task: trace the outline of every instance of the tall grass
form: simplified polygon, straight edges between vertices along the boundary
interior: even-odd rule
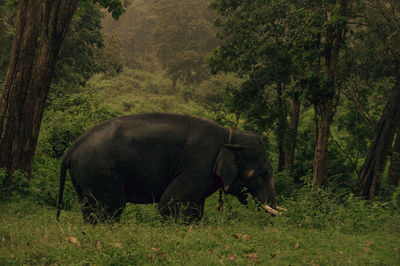
[[[124,212],[120,223],[91,226],[83,223],[78,202],[74,201],[70,210],[63,211],[58,223],[55,219],[55,207],[36,201],[18,198],[11,202],[0,204],[0,265],[40,264],[87,265],[136,265],[140,264],[197,265],[233,264],[244,265],[259,263],[269,265],[292,265],[315,264],[343,265],[351,263],[358,265],[374,264],[383,265],[397,265],[400,261],[400,229],[399,224],[400,210],[389,204],[369,203],[350,196],[340,197],[323,190],[317,190],[304,188],[279,204],[288,208],[288,212],[275,217],[269,216],[259,209],[255,201],[250,201],[248,207],[241,205],[234,197],[225,196],[226,209],[221,212],[217,210],[218,202],[216,194],[207,199],[204,217],[198,224],[186,225],[173,221],[162,222],[155,205],[141,205],[129,204]]]

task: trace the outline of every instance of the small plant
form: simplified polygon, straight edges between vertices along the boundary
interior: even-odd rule
[[[399,210],[400,210],[400,187],[397,187],[392,195],[391,202],[394,207]]]
[[[11,178],[11,182],[6,185],[6,181],[7,175],[5,168],[0,168],[0,201],[2,202],[16,200],[21,199],[30,195],[31,193],[31,185],[29,181],[21,171],[15,170]]]

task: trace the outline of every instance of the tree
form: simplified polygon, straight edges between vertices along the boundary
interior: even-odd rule
[[[392,156],[391,154],[390,166],[387,179],[387,184],[390,186],[397,187],[399,186],[400,178],[400,127],[398,127],[396,134],[395,143],[393,149]]]
[[[173,83],[174,88],[178,80],[188,83],[198,83],[209,76],[206,58],[208,54],[216,45],[216,39],[212,25],[213,13],[207,8],[208,2],[203,0],[190,0],[184,1],[172,0],[161,0],[155,2],[156,23],[154,37],[157,43],[158,57],[162,66],[166,71]]]
[[[111,16],[106,16],[103,23],[105,33],[112,34],[116,33],[121,40],[127,65],[130,68],[140,68],[147,61],[149,53],[155,45],[154,36],[154,31],[156,20],[154,5],[155,1],[143,0],[135,0],[135,4],[128,7],[126,13],[117,21],[113,20]]]
[[[234,96],[242,99],[237,103],[243,103],[239,106],[248,120],[257,126],[252,130],[264,132],[274,126],[278,151],[278,171],[282,170],[285,166],[291,169],[293,165],[296,142],[300,103],[300,97],[302,93],[302,89],[299,83],[302,68],[301,59],[303,53],[299,38],[298,30],[301,20],[295,7],[290,1],[272,0],[268,1],[241,1],[237,2],[213,1],[211,5],[217,12],[218,16],[215,24],[220,30],[218,34],[221,40],[219,46],[212,54],[210,64],[213,72],[223,71],[227,72],[233,71],[246,80]],[[294,103],[290,112],[290,138],[288,133],[287,112],[287,101],[288,97]]]
[[[25,173],[29,179],[31,173],[34,154],[45,104],[58,54],[74,13],[77,8],[79,0],[44,1],[40,0],[21,0],[19,4],[17,24],[9,65],[0,102],[0,168],[6,167],[6,176],[5,185],[11,184],[13,172],[18,169]],[[120,2],[115,0],[95,0],[111,11],[116,18],[124,11]]]
[[[376,47],[380,47],[376,63],[381,66],[392,89],[388,96],[388,99],[375,130],[375,135],[369,147],[368,153],[359,174],[355,189],[355,195],[373,200],[379,190],[380,184],[396,131],[400,124],[400,57],[399,53],[400,45],[400,2],[391,0],[377,1],[365,1],[365,10],[369,10],[363,14],[363,24],[367,26],[369,30],[369,37],[376,41]]]
[[[322,186],[326,181],[328,174],[328,148],[331,124],[339,98],[339,84],[337,74],[338,70],[337,67],[340,60],[340,53],[344,46],[346,37],[349,12],[348,0],[341,0],[339,1],[324,1],[314,5],[313,1],[308,2],[308,7],[312,13],[310,17],[313,23],[317,23],[312,27],[314,41],[317,49],[317,55],[311,69],[311,84],[313,84],[311,94],[312,102],[314,106],[316,122],[315,129],[315,145],[312,183],[317,186]]]

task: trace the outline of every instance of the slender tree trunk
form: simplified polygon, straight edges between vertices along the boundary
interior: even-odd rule
[[[328,146],[330,131],[330,127],[333,115],[333,99],[329,99],[319,106],[320,116],[320,120],[318,125],[317,134],[317,142],[315,146],[314,154],[313,175],[313,184],[317,186],[322,186],[326,181],[328,173],[328,161],[327,156],[328,150]]]
[[[283,98],[283,89],[281,84],[278,84],[277,88],[278,96],[277,102],[278,106],[278,126],[277,130],[278,150],[279,154],[278,161],[278,166],[277,171],[279,172],[283,170],[285,166],[285,143],[287,127],[286,109],[286,105]]]
[[[178,79],[175,77],[173,77],[172,80],[172,89],[171,87],[172,91],[173,91],[177,90],[176,89]]]
[[[300,107],[300,100],[295,97],[291,99],[291,108],[290,121],[287,139],[286,151],[285,156],[285,166],[291,173],[293,169],[296,146],[297,132],[299,119]]]
[[[147,58],[148,54],[148,49],[146,45],[143,50],[142,61],[145,62]]]
[[[314,136],[313,134],[314,140],[314,149],[318,142],[318,130],[319,126],[318,111],[316,106],[314,104],[314,126],[313,130]]]
[[[36,45],[22,46],[18,43],[25,43],[25,39],[15,41],[13,48],[9,69],[6,79],[3,96],[1,101],[0,114],[2,134],[0,140],[0,167],[7,167],[8,183],[11,182],[11,175],[14,170],[19,169],[23,171],[29,179],[31,173],[35,149],[43,113],[52,75],[56,62],[59,49],[69,27],[73,14],[77,7],[79,0],[63,0],[57,1],[47,0],[44,6],[41,24],[40,46],[36,49]],[[38,15],[33,13],[40,13],[42,1],[21,1],[20,10],[26,8],[31,12],[26,15],[20,11],[19,20],[32,19],[32,30],[28,39],[36,43],[38,36],[39,22],[36,22]],[[23,76],[18,73],[18,69],[23,69],[27,67],[31,69],[29,74]],[[24,35],[24,27],[17,27],[17,36]],[[25,53],[29,54],[27,62],[25,58]],[[39,7],[33,6],[34,2]],[[23,53],[25,48],[27,52]]]
[[[395,143],[393,148],[393,152],[391,157],[389,170],[387,180],[387,184],[395,187],[399,186],[400,176],[400,126],[398,126],[396,136]]]
[[[156,50],[154,45],[152,46],[151,61],[151,68],[150,73],[153,73],[155,70],[155,64]]]
[[[392,145],[395,133],[400,124],[400,76],[398,78],[392,92],[387,102],[375,131],[375,136],[370,145],[368,153],[359,175],[355,189],[355,195],[373,200],[378,192],[381,180],[387,161],[390,149]]]
[[[345,36],[347,25],[347,23],[343,22],[341,24],[337,24],[333,29],[327,29],[326,36],[327,47],[324,56],[325,61],[323,85],[322,89],[326,90],[325,95],[319,103],[317,109],[319,112],[320,119],[318,129],[318,136],[315,148],[314,158],[313,181],[313,185],[322,186],[326,181],[328,173],[328,161],[327,157],[328,153],[328,147],[330,128],[334,113],[334,100],[337,96],[336,79],[337,65],[339,61],[339,53],[345,41]],[[341,16],[345,17],[345,14],[347,10],[347,0],[341,0],[339,12]]]

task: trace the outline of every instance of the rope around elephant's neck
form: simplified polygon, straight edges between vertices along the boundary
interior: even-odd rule
[[[219,189],[219,203],[218,210],[221,211],[224,209],[223,195],[223,191],[221,187]],[[228,143],[226,144],[231,144],[232,138],[232,130],[230,127],[229,130]]]

